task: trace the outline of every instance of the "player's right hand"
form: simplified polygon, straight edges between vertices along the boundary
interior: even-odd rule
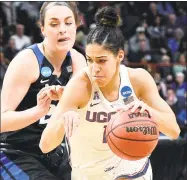
[[[51,102],[51,100],[47,95],[48,92],[50,88],[50,86],[45,86],[45,87],[41,89],[37,95],[37,106],[36,106],[38,110],[41,114],[43,116],[47,114],[49,110]]]
[[[50,99],[55,101],[60,99],[62,95],[64,88],[64,86],[57,85],[53,85],[49,87],[51,88],[49,89],[47,94]]]
[[[78,113],[75,111],[69,111],[63,114],[64,125],[64,128],[66,133],[66,137],[69,138],[70,138],[77,128],[80,122],[80,118]]]

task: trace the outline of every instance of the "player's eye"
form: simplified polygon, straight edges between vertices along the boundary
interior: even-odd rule
[[[54,27],[58,26],[58,23],[51,23],[51,26]]]
[[[73,23],[70,22],[66,22],[65,24],[69,26]]]
[[[103,59],[99,60],[99,63],[105,63],[107,61],[105,60],[101,60]]]
[[[92,59],[88,59],[87,57],[87,61],[90,63],[94,62],[93,61]]]

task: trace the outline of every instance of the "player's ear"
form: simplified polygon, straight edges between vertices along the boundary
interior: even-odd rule
[[[45,36],[44,26],[41,26],[40,28],[41,30],[41,32],[43,36],[44,38]]]
[[[124,50],[119,50],[118,53],[117,58],[120,63],[124,58],[125,53]]]

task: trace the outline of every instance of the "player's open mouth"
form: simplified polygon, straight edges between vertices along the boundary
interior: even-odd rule
[[[94,78],[98,79],[105,78],[103,76],[94,76]]]
[[[57,40],[59,41],[57,42],[64,42],[69,40],[71,38],[62,38]]]

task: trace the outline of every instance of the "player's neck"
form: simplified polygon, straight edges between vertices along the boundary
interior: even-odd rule
[[[108,95],[115,92],[118,92],[120,87],[120,83],[121,79],[120,81],[120,76],[119,72],[116,72],[116,73],[109,83],[105,86],[100,88],[100,89],[104,95],[105,94]]]
[[[47,47],[44,43],[42,43],[42,47],[44,55],[57,71],[61,69],[61,66],[63,62],[64,61],[67,54],[67,52],[61,53],[63,52],[56,52],[55,50],[55,52],[48,48]]]

